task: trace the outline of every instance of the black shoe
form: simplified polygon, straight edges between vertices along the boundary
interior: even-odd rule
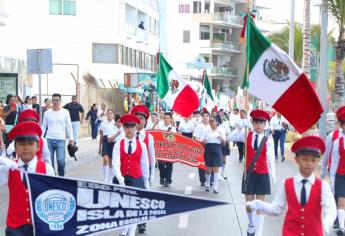
[[[247,229],[247,236],[255,236],[255,231],[254,229],[253,233],[249,233]],[[248,229],[253,227],[254,228],[256,227],[254,226],[250,226],[249,224]]]
[[[201,182],[200,184],[202,188],[203,187],[205,186],[205,182]]]
[[[345,229],[339,228],[341,229],[338,229],[336,234],[338,235],[336,236],[345,236]]]
[[[171,184],[167,181],[165,181],[164,186],[165,187],[169,187],[170,185]]]
[[[164,179],[161,178],[160,181],[160,185],[162,185],[163,187],[164,183]]]
[[[143,233],[145,233],[146,229],[146,224],[139,224],[138,227],[138,232],[142,234]]]
[[[208,186],[206,186],[205,189],[206,192],[209,192],[210,191],[210,187]]]
[[[336,218],[333,225],[333,229],[339,229],[340,225],[339,227],[339,223],[338,218]]]
[[[285,161],[285,157],[282,157],[281,162],[284,162]]]

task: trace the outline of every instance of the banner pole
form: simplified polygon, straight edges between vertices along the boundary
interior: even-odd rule
[[[248,104],[249,96],[248,90],[249,84],[249,60],[250,56],[249,49],[249,33],[251,17],[251,11],[252,5],[251,0],[248,0],[247,17],[246,24],[246,81],[247,79],[246,84],[244,92],[245,108],[244,106],[246,113],[246,118],[247,120],[249,108]],[[246,162],[247,148],[248,144],[247,139],[248,131],[248,127],[246,124],[245,129],[245,136],[244,155],[243,160],[244,158],[243,166],[244,164],[244,176],[245,188],[247,185],[247,180],[246,173],[247,175],[246,167],[247,169]]]

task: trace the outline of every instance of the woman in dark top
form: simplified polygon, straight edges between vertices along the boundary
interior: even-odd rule
[[[6,130],[3,138],[6,144],[6,149],[8,145],[7,138],[7,134],[13,127],[17,122],[18,116],[17,104],[15,102],[15,97],[12,95],[8,95],[7,97],[6,104],[8,104],[4,107],[3,112],[5,118],[5,122]]]
[[[90,121],[91,129],[92,139],[95,140],[96,140],[97,136],[97,130],[98,128],[96,123],[97,117],[97,104],[93,104],[91,108],[88,112],[86,118],[86,120],[88,120],[90,116]]]

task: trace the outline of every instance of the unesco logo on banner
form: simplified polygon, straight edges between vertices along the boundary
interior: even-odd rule
[[[40,219],[49,225],[49,229],[53,231],[60,231],[64,229],[64,224],[70,220],[74,214],[76,209],[76,201],[73,195],[67,192],[59,190],[49,190],[39,195],[35,202],[35,208],[36,212]]]

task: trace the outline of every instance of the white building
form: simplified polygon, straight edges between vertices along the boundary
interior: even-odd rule
[[[194,61],[196,57],[202,56],[207,63],[213,63],[213,68],[207,71],[212,83],[212,89],[227,88],[235,89],[242,81],[245,61],[245,45],[240,45],[240,35],[243,22],[240,14],[244,12],[246,8],[246,1],[232,0],[180,0],[172,1],[160,0],[161,21],[160,33],[161,43],[161,50],[173,67],[179,74],[192,79],[201,78],[202,74],[202,70],[187,68],[187,63]]]
[[[0,73],[19,73],[19,94],[24,95],[38,94],[38,84],[35,78],[27,77],[25,68],[26,50],[30,48],[52,48],[53,60],[53,74],[43,77],[42,95],[50,95],[54,92],[59,92],[65,95],[77,94],[76,81],[85,85],[84,76],[95,78],[100,86],[109,88],[114,87],[118,83],[123,83],[124,73],[154,72],[155,68],[155,56],[159,49],[159,39],[158,34],[159,18],[158,5],[155,0],[27,0],[0,0],[2,8],[6,11],[0,11],[0,35]],[[138,27],[142,21],[142,26]]]

